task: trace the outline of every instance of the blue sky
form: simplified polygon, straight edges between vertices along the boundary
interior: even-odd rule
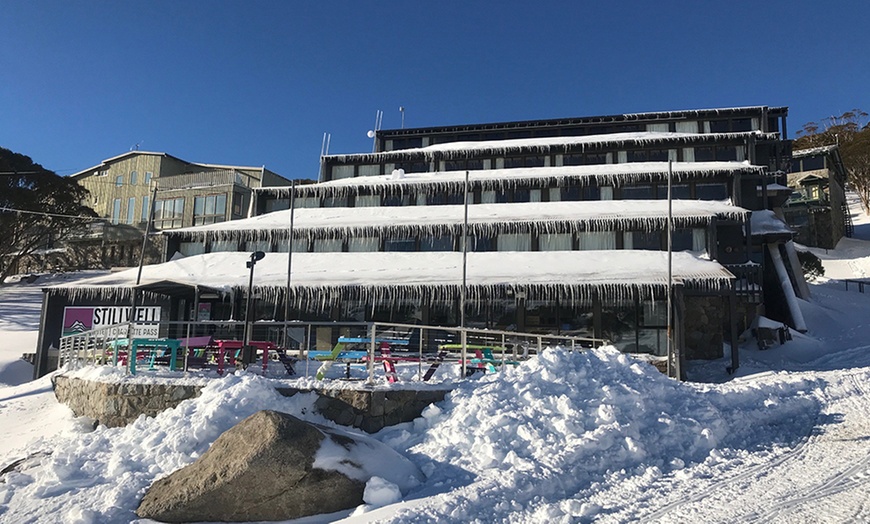
[[[163,151],[194,162],[263,165],[289,178],[316,177],[323,132],[331,133],[331,153],[365,152],[372,148],[366,132],[373,127],[376,110],[384,110],[383,128],[400,128],[399,106],[404,106],[406,127],[748,105],[790,106],[789,136],[805,123],[858,107],[870,112],[870,1],[747,1],[481,2],[467,1],[148,1],[44,1],[7,0],[0,16],[0,145],[26,155],[61,174],[70,174],[132,149]]]

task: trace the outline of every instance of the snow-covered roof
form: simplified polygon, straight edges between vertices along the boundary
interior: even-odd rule
[[[667,253],[658,251],[613,250],[607,251],[522,252],[495,252],[467,253],[467,278],[469,298],[481,298],[504,288],[528,290],[530,298],[563,297],[580,300],[589,298],[594,291],[608,297],[629,298],[635,290],[650,296],[667,285]],[[295,300],[337,301],[355,294],[369,300],[417,299],[424,294],[437,299],[452,299],[458,296],[462,283],[462,252],[449,252],[379,253],[301,253],[292,255],[291,298]],[[169,282],[187,286],[201,286],[229,293],[247,288],[250,254],[226,252],[192,256],[143,268],[141,285]],[[691,288],[720,289],[729,286],[733,275],[718,263],[698,258],[687,252],[673,253],[673,279]],[[48,288],[48,292],[76,296],[128,296],[136,281],[137,268]],[[254,286],[268,298],[282,297],[287,283],[288,253],[268,253],[255,267]]]
[[[793,232],[786,223],[776,216],[774,212],[770,210],[758,210],[752,211],[751,220],[751,230],[752,236],[760,236],[772,234],[780,234],[791,235]]]
[[[825,181],[829,180],[829,176],[824,175],[819,171],[810,171],[806,172],[788,173],[788,183],[797,186],[805,181],[810,180],[818,180]]]
[[[568,182],[577,182],[583,185],[607,185],[622,186],[630,184],[668,180],[668,162],[637,162],[629,163],[549,167],[474,170],[468,171],[470,188],[479,187],[483,189],[505,190],[534,181],[535,185],[552,184],[562,185]],[[422,173],[407,173],[401,176],[388,175],[362,176],[296,186],[296,194],[301,196],[316,195],[340,196],[359,193],[361,189],[369,192],[394,194],[412,190],[430,193],[442,192],[446,190],[462,191],[465,181],[465,171],[441,171]],[[753,165],[746,161],[734,162],[673,162],[672,166],[675,180],[680,181],[691,179],[732,176],[739,173],[759,174],[765,171],[766,167]],[[290,187],[256,188],[257,192],[287,197],[291,191]]]
[[[667,200],[606,200],[570,202],[477,204],[468,206],[468,223],[473,232],[505,232],[524,231],[551,232],[559,230],[646,230],[662,230],[667,224]],[[294,211],[294,230],[297,235],[327,234],[332,237],[343,237],[390,232],[432,233],[457,231],[464,223],[464,205],[431,205],[425,206],[335,208],[301,208]],[[290,220],[290,210],[282,210],[246,219],[165,231],[165,235],[187,238],[268,238],[279,232],[286,238]],[[748,211],[725,202],[693,200],[673,200],[673,214],[675,227],[689,227],[708,224],[714,217],[745,221]]]
[[[829,153],[833,151],[838,150],[838,145],[827,145],[811,148],[792,151],[792,158],[800,158],[814,156]]]
[[[427,158],[434,158],[436,154],[443,158],[463,157],[465,153],[472,152],[476,154],[504,154],[523,151],[531,151],[537,153],[545,153],[553,149],[560,150],[583,149],[587,146],[614,146],[618,147],[632,145],[651,146],[655,145],[718,142],[730,140],[741,140],[752,136],[762,140],[775,140],[779,138],[778,133],[767,133],[756,131],[730,133],[687,133],[665,132],[635,132],[577,136],[548,137],[478,141],[451,142],[423,147],[377,153],[368,153],[337,155],[331,155],[323,157],[326,161],[349,162],[374,162],[411,156],[421,156]]]
[[[738,107],[659,111],[574,117],[513,121],[491,122],[479,124],[467,124],[427,127],[392,129],[386,129],[378,131],[378,136],[383,135],[388,137],[449,132],[483,130],[487,131],[504,129],[569,126],[596,124],[612,122],[628,122],[632,121],[704,118],[712,116],[726,116],[735,114],[752,112],[759,113],[766,110],[768,114],[787,113],[788,107],[748,106],[736,106]]]

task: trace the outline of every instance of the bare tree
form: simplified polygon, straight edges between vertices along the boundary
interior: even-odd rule
[[[839,116],[834,116],[823,119],[820,123],[812,122],[805,124],[797,134],[798,138],[794,142],[794,149],[804,149],[829,145],[839,145],[840,150],[849,183],[859,196],[865,213],[870,213],[870,125],[866,122],[869,114],[859,109],[854,109]]]

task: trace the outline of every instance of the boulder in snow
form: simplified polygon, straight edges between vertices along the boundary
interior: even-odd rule
[[[197,461],[156,482],[148,489],[137,511],[138,516],[166,522],[209,521],[248,521],[285,520],[354,508],[362,503],[367,481],[374,476],[386,477],[400,487],[409,488],[418,482],[422,475],[409,461],[388,447],[372,439],[308,423],[288,414],[265,410],[254,414],[221,435]]]

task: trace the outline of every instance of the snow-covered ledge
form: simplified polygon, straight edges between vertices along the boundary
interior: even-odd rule
[[[76,416],[87,416],[108,427],[125,426],[142,415],[154,416],[164,410],[173,408],[185,400],[199,396],[203,384],[187,384],[164,381],[149,383],[139,381],[133,382],[106,382],[62,375],[57,375],[53,380],[57,399],[68,406]],[[323,416],[339,424],[356,427],[370,433],[376,432],[384,427],[415,420],[429,404],[443,400],[449,390],[425,389],[391,389],[387,390],[367,389],[332,388],[325,386],[321,389],[296,388],[276,385],[276,390],[284,396],[291,396],[301,392],[315,392],[320,396],[315,405]]]

